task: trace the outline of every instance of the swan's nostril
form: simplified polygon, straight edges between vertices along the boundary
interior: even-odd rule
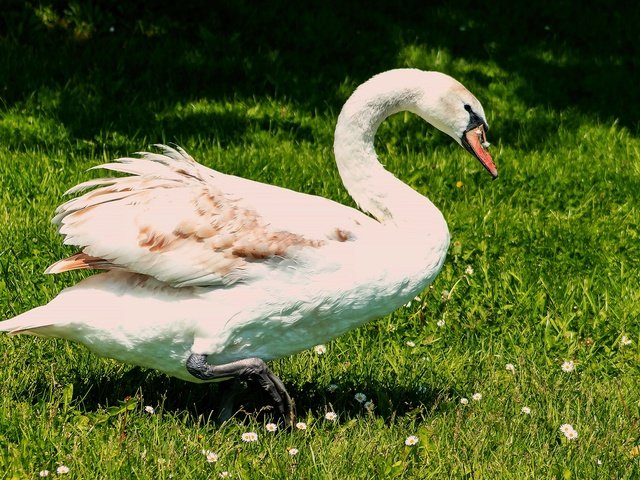
[[[490,146],[490,144],[486,139],[486,137],[484,129],[482,125],[478,126],[475,133],[477,134],[480,143],[483,148],[486,149]]]

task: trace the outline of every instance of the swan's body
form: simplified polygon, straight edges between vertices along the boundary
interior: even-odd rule
[[[50,274],[80,268],[109,269],[66,289],[46,305],[0,323],[0,330],[65,338],[81,342],[100,355],[159,370],[188,381],[199,381],[185,365],[192,354],[205,355],[209,364],[222,365],[253,357],[269,360],[289,355],[329,340],[361,324],[391,312],[422,291],[440,272],[450,240],[445,218],[432,203],[385,170],[377,160],[372,144],[376,129],[388,114],[410,109],[455,138],[476,155],[495,176],[495,166],[482,146],[486,124],[481,105],[461,84],[443,74],[413,70],[397,70],[378,75],[358,88],[341,112],[336,129],[335,156],[344,185],[361,208],[375,217],[325,199],[223,174],[196,163],[183,150],[163,147],[163,154],[143,154],[141,159],[124,159],[101,167],[131,174],[131,176],[90,181],[71,190],[72,194],[91,187],[99,187],[60,206],[54,219],[68,244],[78,246],[82,252],[49,267]]]

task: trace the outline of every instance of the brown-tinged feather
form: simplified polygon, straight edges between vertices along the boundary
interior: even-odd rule
[[[93,257],[81,252],[77,254],[59,261],[48,267],[45,271],[46,274],[50,274],[61,273],[67,271],[83,269],[112,269],[118,267],[105,259]]]

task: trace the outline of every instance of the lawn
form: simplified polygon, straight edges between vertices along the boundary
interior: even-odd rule
[[[400,310],[326,344],[325,354],[309,351],[270,364],[296,400],[298,417],[307,427],[271,432],[249,396],[245,411],[224,425],[214,421],[224,385],[190,385],[155,372],[96,357],[79,344],[42,338],[0,335],[0,478],[35,478],[46,469],[51,477],[121,479],[208,478],[300,478],[631,479],[640,477],[640,210],[640,162],[638,5],[617,12],[610,7],[555,2],[535,7],[506,1],[425,6],[425,2],[368,2],[364,9],[348,3],[328,1],[304,7],[281,0],[259,7],[192,2],[81,2],[8,2],[0,23],[0,318],[7,318],[44,303],[87,274],[43,275],[46,266],[75,251],[63,245],[50,220],[66,189],[100,173],[87,168],[165,142],[181,145],[202,163],[221,171],[353,204],[341,184],[332,155],[333,128],[342,104],[357,85],[379,71],[406,66],[446,72],[464,83],[482,102],[490,123],[489,140],[501,176],[493,182],[481,166],[449,138],[409,114],[397,114],[382,125],[375,144],[381,161],[393,173],[429,198],[444,212],[453,238],[446,265],[432,286]],[[559,428],[570,423],[578,436],[569,440]],[[256,432],[257,442],[242,441],[246,432]],[[357,401],[359,392],[371,403]]]

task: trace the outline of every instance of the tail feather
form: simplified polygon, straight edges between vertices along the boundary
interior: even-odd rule
[[[45,306],[41,306],[23,313],[11,319],[0,322],[0,331],[8,332],[9,335],[13,335],[21,333],[26,333],[37,334],[35,330],[44,327],[51,326],[53,323],[44,310]]]

